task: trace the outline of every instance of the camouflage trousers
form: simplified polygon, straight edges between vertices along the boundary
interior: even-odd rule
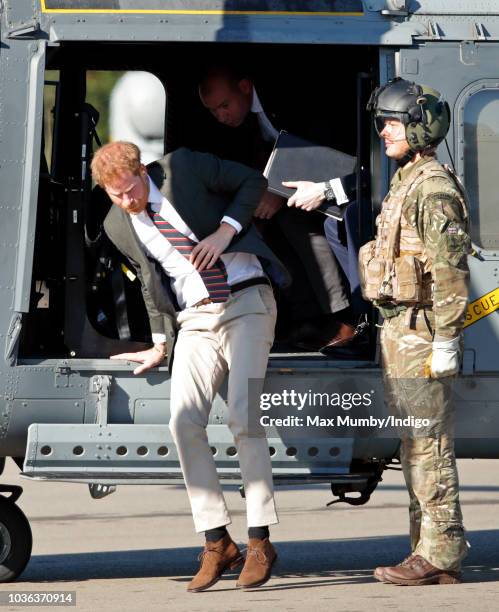
[[[453,377],[434,379],[425,377],[425,365],[431,353],[434,320],[433,311],[426,309],[410,309],[384,321],[381,337],[381,345],[385,394],[389,411],[397,417],[411,416],[428,420],[429,424],[421,429],[410,428],[400,429],[401,447],[400,459],[410,498],[409,510],[411,546],[413,553],[421,556],[438,568],[446,570],[459,570],[461,561],[466,555],[467,549],[459,500],[459,487],[453,440],[453,408],[451,402],[451,389]]]

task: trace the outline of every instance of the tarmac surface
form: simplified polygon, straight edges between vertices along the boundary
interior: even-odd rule
[[[325,508],[331,496],[327,486],[277,488],[276,495],[281,523],[270,531],[280,557],[273,576],[267,584],[254,591],[241,591],[235,588],[237,574],[228,574],[207,592],[196,594],[186,593],[186,586],[196,568],[203,537],[194,533],[186,495],[182,486],[122,486],[113,494],[101,500],[92,500],[86,485],[30,482],[18,477],[18,468],[9,459],[1,483],[20,484],[25,490],[19,502],[32,527],[34,543],[31,562],[16,583],[0,585],[0,591],[76,591],[76,609],[83,611],[217,611],[302,610],[352,612],[395,610],[499,611],[499,461],[461,460],[459,464],[464,518],[471,547],[464,568],[465,582],[460,585],[413,587],[400,587],[378,583],[372,577],[373,567],[397,563],[408,554],[407,495],[400,472],[388,471],[368,505],[356,507],[340,504]],[[234,487],[227,487],[227,502],[233,512],[232,537],[243,546],[246,539],[244,501]],[[5,606],[1,610],[21,610],[23,606]]]

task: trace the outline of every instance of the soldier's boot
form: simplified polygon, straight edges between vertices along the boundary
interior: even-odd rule
[[[375,568],[374,572],[374,576],[379,582],[389,583],[390,581],[385,578],[385,570],[392,570],[400,567],[406,565],[412,558],[414,553],[412,553],[404,559],[398,564],[395,566],[379,566]]]
[[[384,582],[400,585],[413,586],[432,584],[458,584],[462,582],[461,573],[457,571],[442,570],[432,565],[425,559],[419,555],[412,555],[405,564],[393,567],[385,568],[383,574]]]

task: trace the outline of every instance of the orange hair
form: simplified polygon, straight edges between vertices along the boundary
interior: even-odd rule
[[[94,155],[91,164],[91,169],[93,177],[97,184],[102,187],[121,175],[126,172],[131,172],[135,175],[138,175],[141,167],[140,150],[136,145],[130,142],[121,141],[117,141],[105,145],[99,148]]]

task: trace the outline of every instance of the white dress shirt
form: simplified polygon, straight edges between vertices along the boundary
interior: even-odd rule
[[[139,240],[147,253],[161,264],[170,281],[171,285],[181,309],[190,307],[210,295],[200,275],[193,265],[161,234],[149,216],[146,210],[138,214],[130,214],[131,221]],[[245,280],[264,275],[260,262],[254,253],[222,253],[221,258],[226,268],[229,286]],[[174,227],[194,242],[200,242],[192,231],[185,223],[173,206],[160,192],[149,176],[149,201],[154,212],[158,213]],[[242,228],[237,221],[229,217],[223,217],[222,221],[229,223],[239,232]],[[166,338],[164,334],[152,333],[152,339],[154,343],[164,342]]]
[[[262,137],[266,141],[274,141],[278,138],[279,133],[272,124],[268,118],[262,106],[255,88],[253,87],[252,103],[250,111],[257,115],[257,119],[259,123]]]

